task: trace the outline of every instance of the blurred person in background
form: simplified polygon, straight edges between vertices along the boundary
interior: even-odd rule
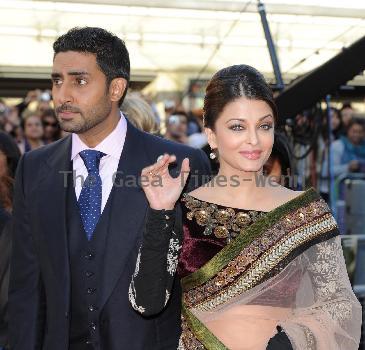
[[[0,130],[5,130],[5,126],[7,121],[7,107],[5,103],[1,98],[0,100]]]
[[[17,110],[20,117],[23,113],[32,103],[36,103],[36,107],[34,113],[40,115],[45,111],[48,109],[52,108],[51,103],[51,96],[50,91],[46,90],[47,91],[41,91],[40,89],[36,89],[34,90],[30,90],[27,94],[23,101],[16,105]]]
[[[48,144],[58,140],[61,138],[61,129],[53,109],[46,109],[41,116],[44,131],[43,136],[43,140],[45,144]]]
[[[23,118],[21,122],[21,126],[23,130],[24,136],[22,141],[18,145],[18,146],[22,154],[27,152],[38,148],[44,146],[43,137],[44,131],[42,123],[41,117],[35,114],[30,114]]]
[[[183,111],[174,111],[166,120],[166,132],[164,138],[172,141],[180,143],[187,144],[188,140],[187,135],[187,128],[188,118],[187,114]]]
[[[342,136],[331,144],[331,148],[333,165],[333,174],[335,178],[344,174],[362,171],[365,172],[364,166],[365,164],[365,131],[362,121],[355,119],[353,119],[348,123],[346,136]],[[323,163],[320,182],[320,192],[324,199],[328,200],[329,189],[328,184],[329,181],[328,176],[328,154],[326,151]]]
[[[316,173],[319,179],[319,185],[322,189],[320,191],[324,199],[328,202],[328,194],[325,186],[321,185],[322,179],[321,180],[322,174],[323,163],[328,155],[329,136],[328,123],[327,124],[328,117],[327,112],[322,115],[322,123],[321,132],[319,136],[317,141],[316,158]],[[331,121],[331,142],[339,139],[343,134],[343,127],[342,115],[339,110],[333,107],[330,107],[329,110]]]
[[[289,141],[286,135],[281,133],[275,132],[273,148],[269,158],[265,164],[263,168],[264,173],[268,176],[273,178],[275,182],[284,186],[288,188],[295,189],[296,185],[291,157],[291,154]]]
[[[121,110],[128,120],[137,128],[143,131],[153,134],[158,134],[159,130],[158,125],[156,121],[155,116],[151,107],[141,96],[131,93],[126,96],[121,107]]]
[[[151,94],[148,94],[146,95],[139,96],[146,101],[151,108],[156,122],[159,130],[160,128],[161,120],[159,112],[156,104],[153,99]]]
[[[331,124],[332,140],[336,140],[340,138],[343,133],[344,123],[343,124],[342,114],[337,108],[331,107],[330,106],[329,114],[330,112]],[[324,115],[322,121],[323,119],[322,126],[322,130],[321,135],[324,140],[328,140],[328,138],[327,115]]]
[[[197,133],[202,133],[203,131],[202,124],[200,120],[202,120],[202,116],[203,112],[202,109],[194,109],[187,114],[188,120],[187,135],[190,136]]]
[[[7,325],[8,321],[7,310],[9,275],[9,267],[11,244],[11,236],[10,223],[12,207],[13,185],[15,173],[20,156],[20,152],[14,140],[8,134],[0,131],[0,349],[4,349],[8,346]]]
[[[203,111],[200,107],[199,109],[195,109],[188,113],[188,128],[187,132],[188,138],[187,144],[192,147],[197,148],[203,148],[207,143],[207,138],[205,133],[203,129],[204,129],[203,122]],[[197,125],[192,128],[196,131],[192,132],[191,133],[192,129],[190,128],[193,124]],[[189,127],[190,129],[190,134],[189,131]]]
[[[16,125],[18,126],[13,126],[10,132],[8,132],[13,138],[18,145],[22,143],[24,139],[24,133],[22,128],[21,125]]]
[[[174,100],[165,100],[164,103],[165,119],[167,120],[170,115],[176,110],[176,104]]]
[[[345,134],[349,124],[353,117],[354,110],[353,109],[350,102],[344,102],[341,109],[340,110],[341,117],[343,125],[342,128],[342,133]]]

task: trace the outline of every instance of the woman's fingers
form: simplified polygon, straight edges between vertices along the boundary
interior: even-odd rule
[[[189,158],[185,158],[182,163],[181,168],[180,174],[179,175],[180,180],[181,178],[181,183],[182,187],[184,187],[186,183],[188,176],[188,175],[190,171],[190,167]]]
[[[163,154],[165,155],[159,157],[157,162],[152,165],[147,167],[143,169],[141,173],[142,175],[151,176],[155,176],[162,175],[168,168],[169,164],[170,164],[176,161],[176,157],[175,155]]]

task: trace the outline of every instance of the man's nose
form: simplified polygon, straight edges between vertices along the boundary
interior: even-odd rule
[[[58,103],[59,104],[71,103],[73,100],[72,94],[72,90],[64,83],[53,93],[54,97],[54,98]]]

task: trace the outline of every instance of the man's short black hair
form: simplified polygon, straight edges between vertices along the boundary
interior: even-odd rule
[[[128,82],[124,94],[119,102],[120,106],[127,92],[130,78],[130,63],[128,51],[123,40],[119,38],[115,35],[101,28],[95,27],[86,27],[80,28],[76,27],[71,29],[65,34],[59,37],[53,44],[54,56],[61,52],[73,51],[87,53],[91,53],[96,55],[96,61],[102,72],[105,74],[108,88],[111,81],[116,78],[124,78]]]

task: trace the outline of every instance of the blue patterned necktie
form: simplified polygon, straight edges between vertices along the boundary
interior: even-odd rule
[[[83,150],[79,154],[83,160],[88,172],[88,176],[84,182],[78,201],[79,208],[83,226],[87,236],[87,240],[91,240],[92,236],[101,214],[102,184],[99,172],[99,166],[100,160],[105,154],[99,151],[93,150]]]

